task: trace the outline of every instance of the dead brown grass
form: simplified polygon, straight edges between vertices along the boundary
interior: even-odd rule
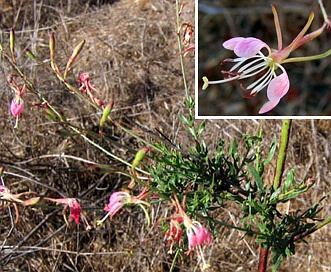
[[[104,91],[105,100],[115,100],[114,118],[126,122],[125,116],[146,127],[162,129],[170,138],[184,145],[188,143],[179,124],[178,112],[183,111],[182,103],[184,94],[176,45],[174,1],[119,1],[109,5],[72,4],[44,2],[26,0],[6,10],[2,18],[1,42],[6,43],[8,39],[7,27],[15,26],[17,34],[17,53],[27,74],[53,104],[62,109],[72,122],[83,128],[93,129],[97,126],[100,116],[72,95],[41,67],[32,66],[30,61],[24,61],[23,47],[34,49],[42,58],[47,58],[47,46],[49,34],[55,31],[57,39],[57,60],[63,67],[74,45],[83,39],[87,41],[83,52],[76,64],[69,79],[74,85],[80,72],[89,72],[92,76],[92,83]],[[159,225],[147,229],[144,216],[138,209],[127,209],[102,226],[87,232],[82,226],[68,228],[64,223],[61,210],[54,207],[20,209],[21,217],[19,223],[11,231],[10,216],[7,209],[0,212],[1,271],[168,271],[174,256],[168,255]],[[128,181],[118,174],[93,173],[86,170],[84,164],[69,155],[100,163],[115,164],[111,159],[78,138],[62,138],[56,132],[60,127],[49,122],[43,117],[39,109],[31,106],[32,96],[27,97],[28,104],[18,130],[13,130],[13,122],[7,109],[12,96],[4,78],[12,70],[1,62],[0,104],[3,109],[0,114],[1,137],[0,146],[0,165],[5,168],[4,180],[13,192],[22,192],[29,189],[41,195],[56,197],[70,196],[79,198],[91,225],[96,226],[96,221],[104,215],[102,209],[111,192],[120,188]],[[330,144],[331,122],[327,120],[305,121],[294,121],[286,168],[295,167],[298,182],[311,176],[316,178],[316,185],[313,190],[287,208],[291,211],[299,205],[304,207],[319,199],[325,192],[330,191]],[[219,234],[204,254],[212,266],[210,271],[256,271],[258,259],[257,246],[252,239],[232,230],[219,227]],[[308,238],[309,244],[299,244],[297,254],[285,262],[280,271],[331,271],[327,256],[330,249],[330,226]],[[223,138],[227,144],[236,137],[242,145],[242,133],[255,133],[260,122],[253,120],[210,120],[204,138],[210,146],[216,146],[218,138]],[[232,206],[227,206],[215,215],[218,220],[240,225],[240,210]],[[266,135],[264,145],[268,148],[274,136],[279,136],[281,121],[265,120],[264,125]],[[200,271],[194,254],[178,261],[175,271]],[[106,135],[117,141],[137,147],[137,141],[109,127]],[[173,212],[165,207],[153,207],[150,212],[153,224],[157,219],[169,216]],[[193,59],[186,59],[187,64],[189,84],[193,86]],[[193,1],[188,4],[183,21],[193,21]],[[270,180],[274,174],[271,166],[266,172],[265,180]],[[325,208],[322,216],[329,214],[329,200],[324,202]],[[120,155],[130,159],[132,155],[124,152]],[[113,147],[104,141],[103,146],[109,149]]]

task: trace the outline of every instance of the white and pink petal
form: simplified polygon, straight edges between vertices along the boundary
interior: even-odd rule
[[[263,114],[270,111],[271,110],[277,106],[280,100],[272,100],[274,101],[269,101],[264,104],[259,111],[259,114]]]
[[[268,45],[262,41],[256,38],[248,37],[250,38],[245,38],[237,43],[233,50],[234,50],[234,53],[239,57],[248,58],[254,56],[259,52],[261,51],[261,49],[265,47],[266,48],[270,51],[270,49]]]
[[[286,95],[289,89],[290,84],[288,76],[284,68],[283,71],[284,72],[280,75],[271,80],[271,81],[267,89],[267,96],[270,101],[275,101],[279,100],[284,96]]]
[[[229,50],[232,50],[233,51],[235,47],[236,47],[238,43],[244,40],[246,38],[240,37],[236,37],[232,38],[228,40],[223,43],[223,47]]]

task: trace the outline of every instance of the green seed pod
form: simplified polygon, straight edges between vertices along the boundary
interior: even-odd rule
[[[15,33],[14,29],[11,29],[10,32],[10,49],[12,57],[13,62],[16,63],[15,56]]]
[[[72,54],[67,63],[66,68],[64,74],[64,79],[65,79],[70,68],[75,60],[82,49],[85,43],[85,40],[84,40],[78,44],[74,50]]]
[[[106,121],[112,110],[114,103],[114,101],[110,101],[112,102],[108,103],[106,107],[104,108],[102,116],[100,120],[99,129],[99,133],[102,134],[102,129],[105,124]]]
[[[149,150],[149,148],[147,147],[145,147],[141,149],[136,153],[134,160],[132,164],[132,170],[134,174],[135,170],[135,169],[144,157]]]
[[[55,55],[55,35],[52,33],[50,36],[49,44],[50,52],[50,57],[52,62],[54,61]]]

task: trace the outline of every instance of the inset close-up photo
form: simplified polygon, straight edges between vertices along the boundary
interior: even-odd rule
[[[331,249],[331,119],[293,120],[289,118],[259,118],[265,114],[289,114],[296,109],[301,114],[327,114],[330,61],[328,6],[314,0],[306,8],[299,2],[292,6],[285,2],[241,1],[200,2],[200,28],[214,30],[213,34],[199,32],[206,40],[200,42],[208,54],[198,53],[196,17],[198,5],[192,0],[86,0],[68,1],[36,0],[0,0],[0,272],[101,272],[105,271],[146,272],[276,272],[331,271],[329,257]],[[196,65],[199,54],[200,86],[198,102],[203,114],[254,115],[261,113],[258,118],[224,118],[220,120],[196,118]]]
[[[319,0],[260,1],[199,0],[198,5],[198,65],[197,110],[196,117],[249,116],[331,116],[331,80],[330,76],[331,70],[331,23],[329,15],[331,11],[331,2]]]

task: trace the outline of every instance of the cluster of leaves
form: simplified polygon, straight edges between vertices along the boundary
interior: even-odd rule
[[[277,204],[287,202],[296,198],[314,185],[313,180],[304,181],[297,183],[294,178],[294,169],[290,170],[281,187],[274,189],[274,185],[265,183],[263,175],[265,166],[274,158],[278,142],[275,137],[264,160],[261,157],[262,130],[256,135],[243,135],[245,143],[244,153],[239,147],[237,140],[233,141],[226,152],[223,139],[219,141],[215,149],[209,150],[204,141],[198,140],[205,127],[205,122],[201,123],[196,130],[192,116],[189,114],[187,118],[182,116],[181,118],[186,129],[193,139],[186,153],[181,147],[172,143],[168,145],[164,142],[156,144],[161,152],[153,158],[153,164],[148,168],[153,179],[151,186],[159,189],[163,198],[168,198],[173,194],[177,195],[180,199],[185,200],[187,211],[193,216],[198,217],[203,215],[208,221],[212,229],[215,223],[220,223],[229,227],[228,225],[213,219],[210,212],[222,206],[225,201],[233,201],[242,207],[242,230],[248,235],[255,235],[257,242],[273,251],[273,270],[277,269],[285,257],[295,254],[295,242],[301,239],[316,229],[319,220],[317,216],[321,210],[319,206],[322,199],[303,212],[299,210],[292,214],[278,211]]]

